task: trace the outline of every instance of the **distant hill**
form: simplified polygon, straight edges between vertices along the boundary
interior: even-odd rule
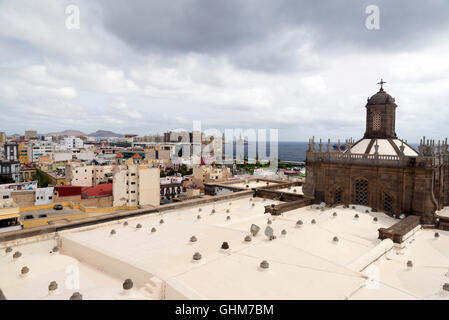
[[[66,130],[59,132],[49,133],[46,135],[55,136],[64,136],[62,135],[71,136],[86,136],[86,134],[80,131],[76,130]]]
[[[121,134],[115,133],[111,131],[101,130],[96,130],[98,131],[88,134],[88,136],[93,137],[105,137],[107,138],[118,137],[118,138],[125,137]]]

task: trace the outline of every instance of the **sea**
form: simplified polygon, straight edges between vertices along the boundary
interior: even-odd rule
[[[278,143],[278,159],[281,161],[300,162],[304,162],[306,158],[306,153],[308,146],[308,142],[294,142],[282,141]],[[419,144],[415,143],[410,143],[408,144],[417,150]],[[269,152],[270,148],[269,142],[267,142],[267,149]],[[245,145],[245,157],[247,154],[247,145]],[[331,142],[332,145],[336,143]],[[256,153],[258,149],[256,146]],[[234,159],[235,157],[235,150],[234,152]]]
[[[300,162],[305,161],[307,148],[308,148],[308,142],[278,142],[278,154],[277,158],[281,161]],[[245,158],[248,154],[248,145],[245,143],[244,150]],[[236,153],[236,149],[237,151],[235,140],[234,143],[234,150],[233,155],[235,160],[237,158]],[[270,142],[267,142],[266,148],[268,156],[270,153]],[[256,142],[256,152],[258,155],[258,145]],[[227,143],[222,146],[226,149]],[[263,159],[263,156],[259,156],[260,159]]]

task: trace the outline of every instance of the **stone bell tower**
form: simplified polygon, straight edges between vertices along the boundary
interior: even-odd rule
[[[381,86],[380,90],[367,101],[366,108],[367,109],[366,116],[366,131],[364,135],[364,139],[371,139],[375,138],[380,139],[396,139],[397,137],[395,130],[395,111],[397,107],[395,103],[395,99],[384,91],[383,86],[386,82],[382,80],[379,83]]]

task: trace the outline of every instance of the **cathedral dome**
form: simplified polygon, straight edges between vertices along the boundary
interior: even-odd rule
[[[372,105],[391,104],[395,104],[395,100],[392,96],[387,93],[382,89],[381,89],[374,95],[372,97],[368,99],[367,105]]]
[[[403,155],[405,156],[414,157],[418,156],[418,152],[409,145],[404,141],[400,139],[361,139],[351,147],[350,152],[356,154],[361,154],[374,155],[377,148],[377,154],[381,155],[396,156],[402,156],[401,148],[403,148]]]

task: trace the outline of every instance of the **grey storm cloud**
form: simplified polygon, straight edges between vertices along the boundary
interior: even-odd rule
[[[279,42],[277,47],[271,47],[263,42],[281,37],[282,33],[294,29],[303,29],[310,32],[317,47],[332,48],[339,50],[348,46],[362,50],[402,50],[409,46],[415,46],[427,41],[449,24],[449,2],[444,0],[371,1],[349,0],[327,1],[287,0],[250,0],[246,1],[236,0],[219,1],[203,0],[178,0],[166,1],[142,0],[134,1],[114,0],[100,1],[103,7],[104,26],[127,43],[141,50],[170,54],[190,52],[209,54],[223,54],[234,58],[244,66],[253,56],[256,61],[274,59],[273,64],[283,60],[283,53],[289,49],[287,44]],[[380,10],[380,30],[371,33],[365,26],[367,15],[364,10],[370,5],[377,5]]]
[[[378,91],[377,83],[382,76],[388,83],[385,89],[398,100],[398,132],[403,137],[417,141],[422,134],[445,134],[449,112],[446,103],[449,98],[448,60],[449,0],[345,0],[323,1],[289,0],[59,0],[0,0],[0,131],[14,133],[33,128],[42,133],[70,129],[92,132],[100,128],[127,133],[149,134],[181,127],[190,129],[193,121],[202,121],[204,128],[279,128],[280,139],[305,140],[312,136],[337,138],[356,137],[363,133],[366,97]],[[79,6],[81,23],[80,30],[65,29],[66,7],[72,4]],[[365,25],[368,5],[377,5],[380,11],[380,30],[368,30]],[[439,116],[429,118],[430,112]]]

